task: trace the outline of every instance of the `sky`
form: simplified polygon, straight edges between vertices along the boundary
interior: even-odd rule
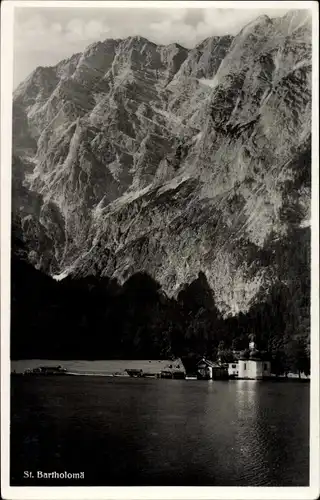
[[[270,18],[285,14],[289,9],[254,8],[250,9],[196,8],[153,8],[147,7],[139,8],[114,8],[106,7],[102,8],[72,7],[16,7],[14,21],[14,88],[38,66],[56,65],[59,61],[85,49],[91,43],[108,38],[124,38],[128,36],[141,35],[154,42],[160,44],[178,43],[190,49],[208,36],[230,34],[235,36],[248,22],[262,14],[267,14]]]

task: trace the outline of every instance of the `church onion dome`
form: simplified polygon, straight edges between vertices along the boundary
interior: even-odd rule
[[[239,354],[239,358],[240,360],[244,360],[248,359],[248,355],[247,350],[243,350],[242,351],[241,350]]]
[[[250,352],[250,359],[255,360],[260,360],[261,358],[260,351],[259,351],[255,349]]]

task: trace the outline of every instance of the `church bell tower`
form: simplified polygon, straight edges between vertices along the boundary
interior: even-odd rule
[[[250,334],[249,337],[249,348],[250,352],[255,351],[256,349],[255,335],[254,334]]]

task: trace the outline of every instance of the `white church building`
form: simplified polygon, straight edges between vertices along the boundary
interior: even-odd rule
[[[256,349],[256,345],[254,341],[249,342],[249,358],[245,357],[243,352],[241,352],[238,360],[228,364],[228,371],[229,377],[239,379],[250,379],[257,380],[267,378],[271,376],[271,362],[266,360],[261,359],[259,351]]]

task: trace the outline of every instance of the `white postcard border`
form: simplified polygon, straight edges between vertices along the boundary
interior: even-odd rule
[[[318,2],[300,1],[268,1],[247,2],[218,1],[214,2],[190,1],[54,1],[6,0],[2,2],[1,17],[1,250],[1,483],[2,498],[10,500],[21,499],[39,500],[72,499],[80,500],[95,499],[153,499],[157,500],[170,499],[260,499],[264,500],[277,499],[299,500],[316,499],[320,496],[319,472],[320,468],[319,405],[320,400],[319,383],[319,200],[319,68],[318,62],[319,54],[318,44],[319,40]],[[311,354],[310,411],[310,487],[149,487],[10,487],[9,482],[9,470],[10,456],[9,443],[10,421],[10,279],[11,179],[12,98],[13,80],[13,25],[14,7],[59,7],[80,7],[101,8],[106,7],[129,8],[187,8],[248,8],[311,9],[313,16],[313,62],[312,143],[312,190],[311,215],[312,236],[311,267],[312,271],[311,288],[311,315],[312,321]]]

